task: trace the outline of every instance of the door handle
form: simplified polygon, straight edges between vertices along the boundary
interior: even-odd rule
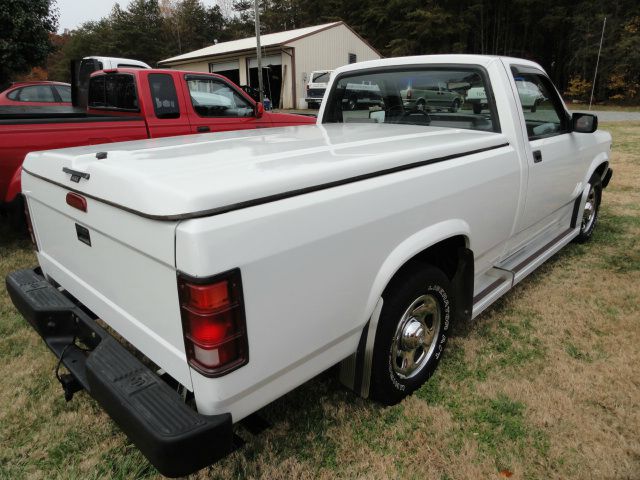
[[[197,132],[210,132],[210,127],[208,126],[198,126],[197,128]]]
[[[540,150],[535,150],[537,151],[533,151],[533,153],[534,163],[538,163],[542,162],[542,154]]]

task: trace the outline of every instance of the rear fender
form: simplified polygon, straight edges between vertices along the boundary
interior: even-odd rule
[[[343,384],[362,397],[367,398],[369,393],[374,343],[378,322],[384,301],[382,295],[386,287],[397,272],[406,264],[419,254],[435,244],[453,237],[462,235],[469,240],[469,226],[465,221],[458,219],[452,219],[430,226],[416,233],[398,245],[390,254],[380,268],[372,287],[369,300],[368,320],[363,329],[357,349],[353,354],[342,361],[340,365],[340,379]],[[455,295],[462,297],[468,296],[470,301],[463,304],[458,313],[459,318],[470,318],[472,291],[473,293],[473,253],[469,249],[470,245],[466,245],[465,251],[457,253],[461,258],[454,280]]]
[[[430,226],[424,229],[419,231],[399,244],[388,256],[380,268],[376,276],[371,289],[367,304],[367,312],[369,317],[372,314],[376,305],[384,290],[398,270],[415,256],[437,243],[455,236],[461,235],[470,239],[470,227],[463,219],[451,219]],[[470,244],[465,247],[471,248]]]

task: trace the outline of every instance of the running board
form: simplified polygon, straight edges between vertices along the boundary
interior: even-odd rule
[[[526,249],[513,256],[490,270],[487,275],[496,278],[491,283],[474,296],[474,301],[472,318],[475,318],[505,293],[525,278],[543,263],[565,246],[579,233],[579,227],[567,229],[539,248],[530,250]]]

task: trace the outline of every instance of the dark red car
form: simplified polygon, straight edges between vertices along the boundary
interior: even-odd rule
[[[71,106],[72,99],[71,94],[71,85],[67,83],[48,81],[26,81],[24,82],[15,82],[8,88],[0,93],[0,106]]]

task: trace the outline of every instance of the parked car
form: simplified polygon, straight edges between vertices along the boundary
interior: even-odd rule
[[[400,91],[405,107],[420,111],[425,111],[445,109],[451,112],[457,112],[464,102],[464,97],[458,93],[447,88],[446,83],[430,81],[427,85],[411,84],[405,89]]]
[[[232,451],[233,424],[339,362],[341,380],[360,395],[388,404],[399,402],[430,378],[443,356],[452,322],[470,321],[570,242],[589,240],[597,223],[602,193],[613,173],[609,166],[611,135],[597,129],[597,116],[569,112],[541,66],[528,60],[485,56],[445,55],[385,59],[344,66],[334,72],[319,112],[318,125],[156,139],[29,153],[21,176],[40,268],[10,273],[6,285],[13,302],[69,372],[60,377],[67,399],[82,388],[95,398],[155,466],[166,476],[187,475]],[[470,76],[484,87],[488,101],[487,114],[415,111],[404,107],[400,92],[408,79],[439,73],[459,84]],[[513,83],[520,73],[540,84],[553,107],[542,118],[526,115]],[[363,81],[376,86],[383,101],[378,109],[352,111],[343,100]],[[94,320],[98,317],[162,370],[159,377]],[[157,104],[174,113],[166,95]]]
[[[15,82],[8,88],[0,93],[0,106],[14,106],[19,107],[42,106],[71,106],[71,85],[67,83],[50,81],[26,81],[22,82]]]
[[[514,78],[521,104],[524,108],[528,108],[532,113],[536,111],[538,105],[545,101],[546,97],[542,93],[538,85],[521,77]]]
[[[472,109],[474,114],[480,114],[482,110],[486,110],[489,105],[487,96],[485,90],[484,86],[474,86],[468,89],[466,97],[466,102],[472,105]]]
[[[227,78],[219,75],[175,70],[145,69],[137,67],[112,69],[93,73],[89,81],[87,109],[45,108],[24,110],[14,107],[0,108],[0,205],[16,202],[14,209],[19,208],[20,178],[20,167],[26,154],[30,151],[131,140],[209,132],[217,132],[315,123],[315,119],[307,116],[267,112]]]
[[[536,112],[537,107],[547,99],[542,93],[538,85],[530,81],[526,81],[523,77],[516,77],[514,80],[522,106],[532,112]],[[467,93],[467,100],[472,106],[473,112],[477,114],[488,108],[488,103],[484,87],[479,86],[470,88]]]
[[[305,98],[308,108],[319,108],[324,95],[333,70],[320,70],[316,71],[312,71],[307,82],[306,89],[306,98]]]

